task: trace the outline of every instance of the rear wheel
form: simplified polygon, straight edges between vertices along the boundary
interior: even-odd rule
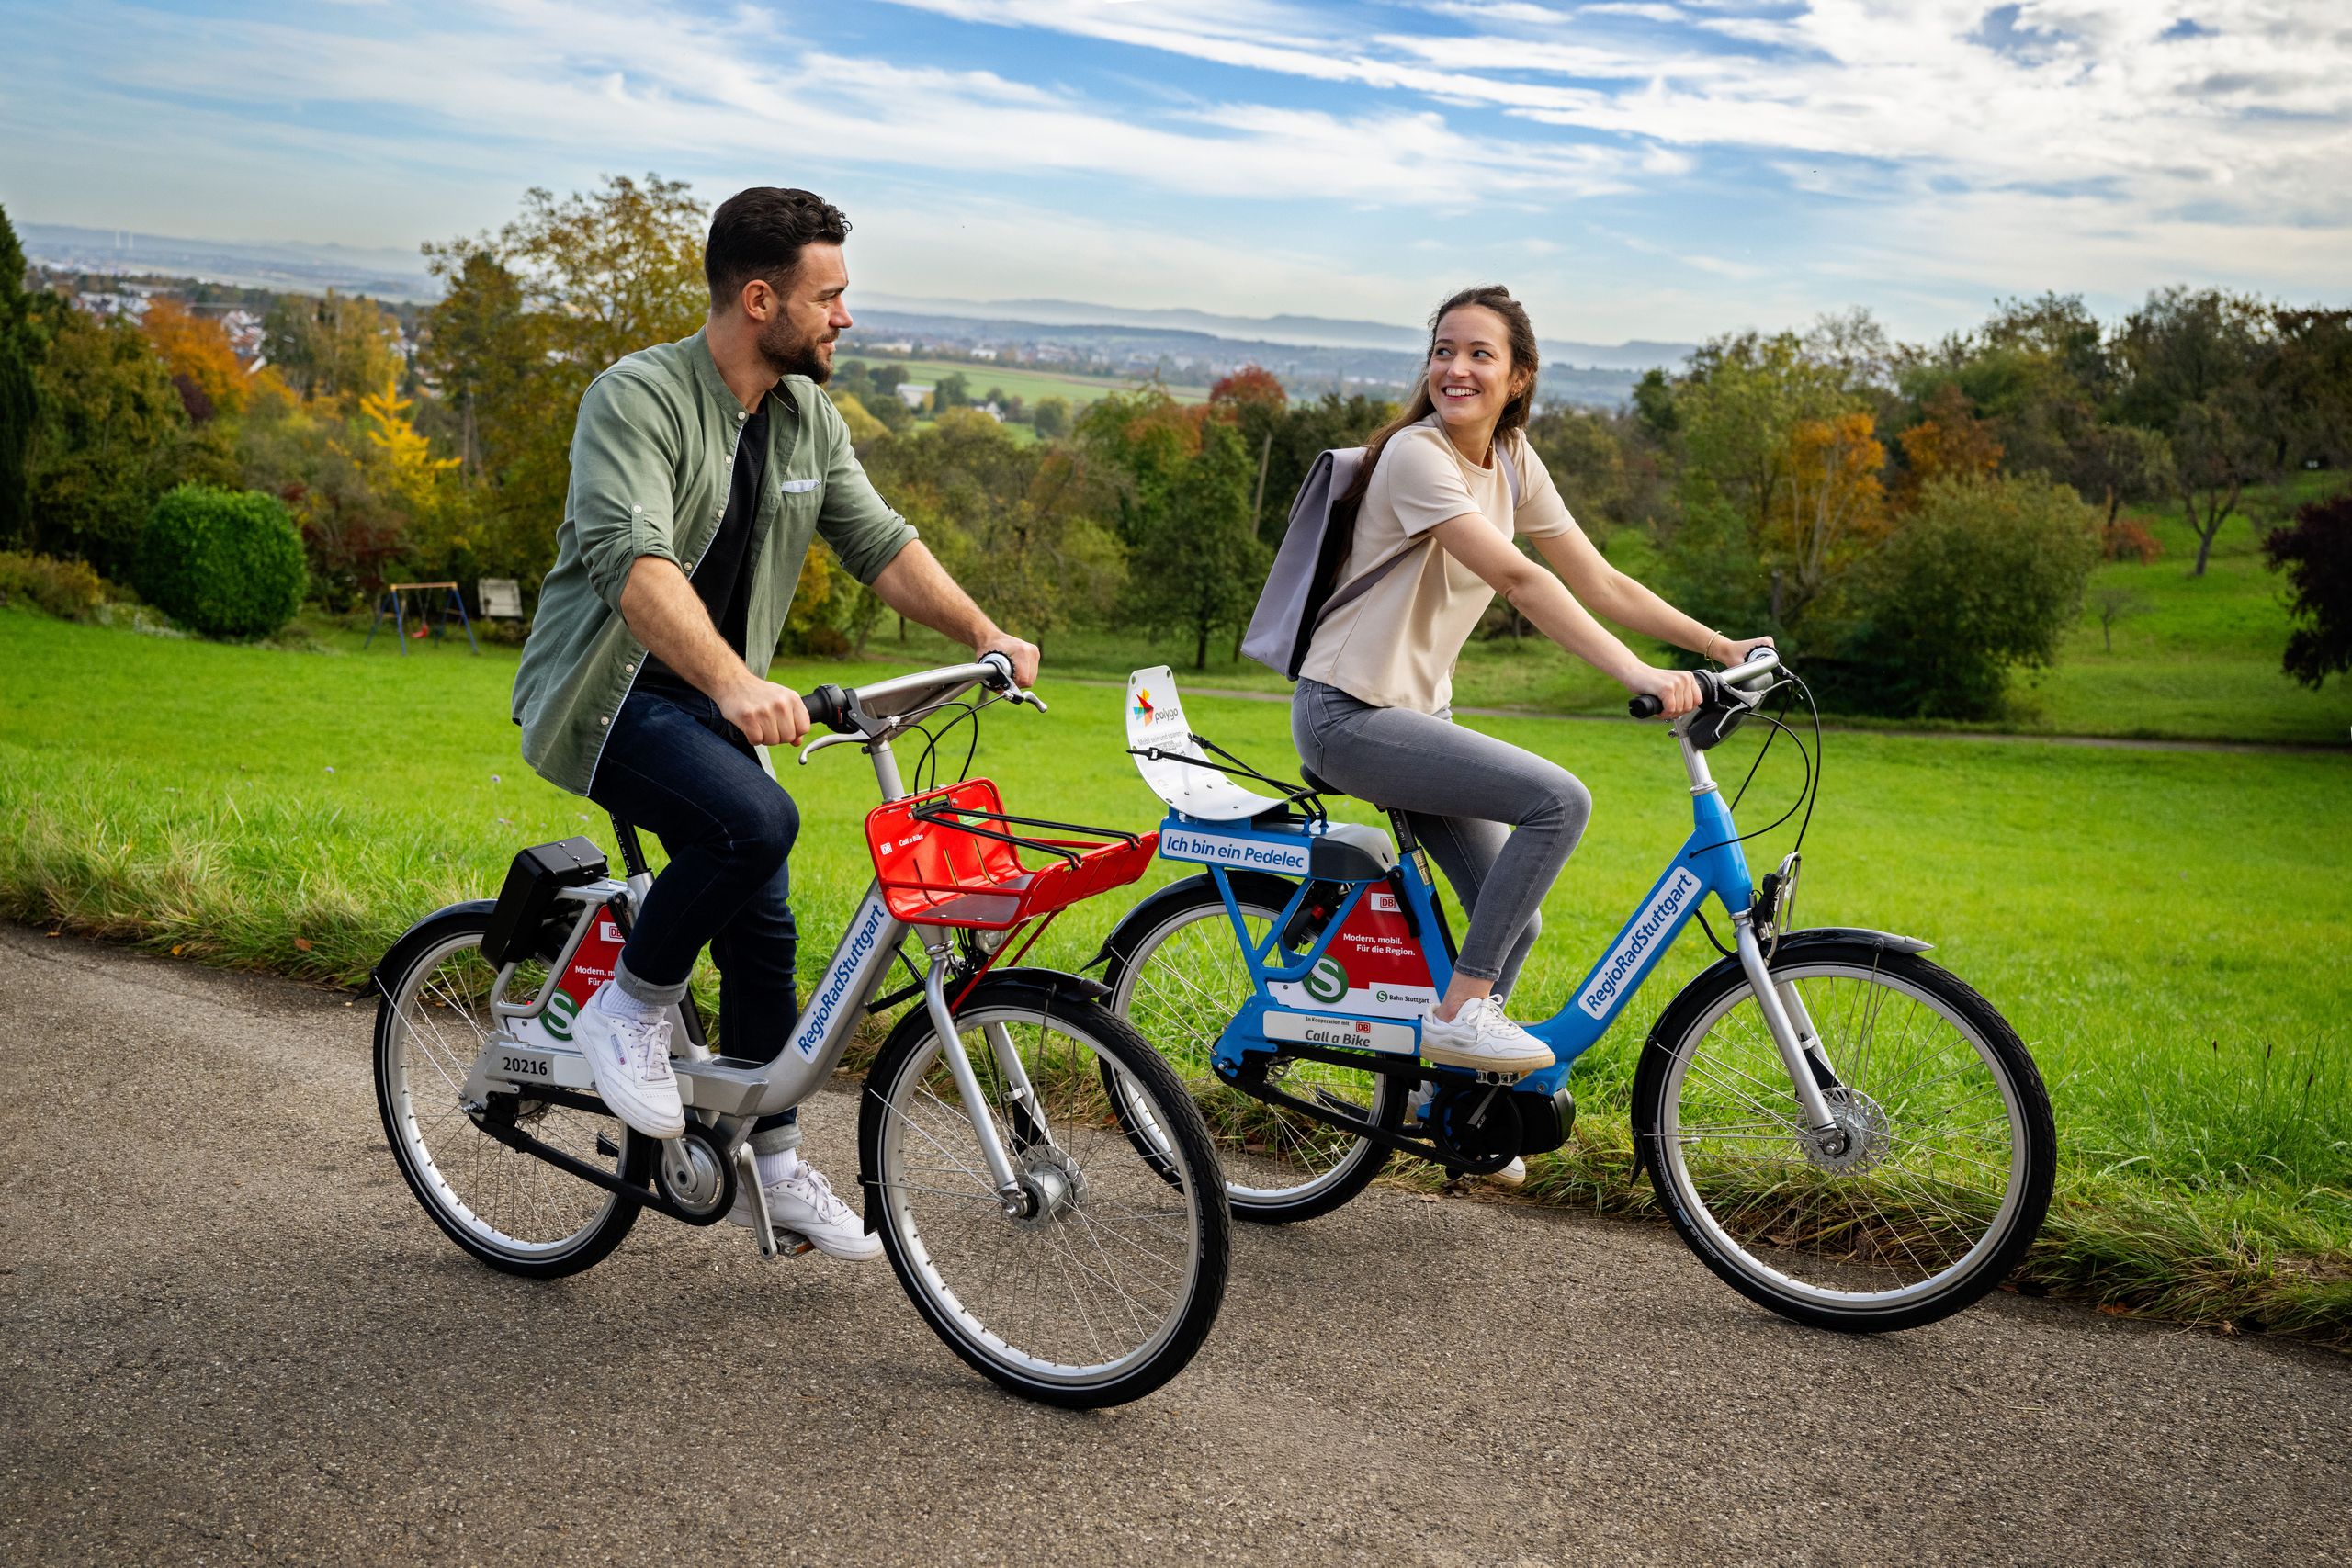
[[[903,1019],[870,1068],[861,1108],[861,1149],[867,1215],[915,1306],[954,1352],[979,1371],[1023,1396],[1071,1408],[1117,1404],[1151,1393],[1187,1365],[1213,1325],[1224,1291],[1231,1231],[1216,1156],[1197,1116],[1169,1068],[1126,1024],[1100,1005],[1040,986],[984,983],[956,1012],[960,1039],[944,1042],[921,1006]],[[948,1053],[963,1052],[1023,1191],[1019,1213],[1008,1213],[986,1167]],[[1133,1135],[1125,1118],[1140,1113],[1152,1130],[1148,1139]],[[1019,1094],[1004,1057],[1017,1058],[1029,1092]]]
[[[613,1252],[634,1224],[641,1207],[498,1141],[481,1129],[484,1118],[508,1118],[520,1132],[582,1160],[642,1181],[652,1148],[616,1120],[512,1095],[493,1096],[483,1111],[468,1111],[460,1095],[481,1051],[496,1032],[490,1004],[500,973],[479,951],[491,905],[459,907],[413,934],[379,975],[379,1000],[374,1046],[376,1088],[388,1145],[410,1188],[436,1224],[463,1249],[492,1268],[527,1277],[556,1278],[583,1270]],[[529,996],[548,978],[545,964],[526,962],[508,980],[509,992]]]
[[[1669,1007],[1649,1045],[1636,1090],[1635,1124],[1658,1196],[1681,1236],[1716,1274],[1749,1298],[1801,1323],[1850,1330],[1895,1330],[1936,1321],[1974,1302],[2005,1279],[2041,1228],[2054,1179],[2054,1132],[2045,1089],[2027,1050],[1994,1008],[1957,977],[1919,957],[1851,940],[1800,943],[1772,965],[1774,982],[1811,1019],[1838,1084],[1827,1093],[1838,1131],[1824,1139],[1806,1129],[1785,1068],[1743,972],[1728,962],[1703,975]]]
[[[1184,894],[1161,894],[1141,929],[1114,934],[1105,980],[1112,992],[1111,1006],[1161,1053],[1198,1107],[1226,1173],[1226,1191],[1237,1217],[1259,1223],[1284,1223],[1312,1218],[1341,1206],[1367,1187],[1387,1163],[1388,1150],[1344,1129],[1246,1094],[1219,1078],[1213,1064],[1215,1044],[1252,991],[1251,977],[1223,900],[1211,878],[1201,877]],[[1278,1089],[1379,1127],[1393,1129],[1401,1122],[1407,1090],[1379,1072],[1291,1058],[1269,1071]],[[1292,886],[1268,875],[1234,875],[1238,907],[1254,944],[1266,939],[1288,898]]]

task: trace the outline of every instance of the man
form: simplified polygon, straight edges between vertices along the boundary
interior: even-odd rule
[[[838,411],[818,388],[830,377],[835,338],[854,323],[844,305],[846,218],[809,192],[757,186],[718,208],[704,254],[713,303],[700,333],[626,356],[593,381],[580,403],[566,518],[518,671],[514,705],[526,761],[546,778],[657,835],[670,856],[638,916],[613,976],[578,1012],[573,1032],[606,1105],[633,1130],[660,1139],[679,1135],[685,1122],[670,1056],[668,1010],[683,998],[696,954],[707,942],[720,972],[720,1032],[729,1055],[764,1060],[782,1053],[797,1012],[787,860],[798,829],[797,811],[756,748],[797,744],[810,727],[800,695],[766,679],[812,534],[895,611],[983,652],[1004,651],[1023,686],[1034,681],[1039,650],[1004,633],[969,600],[867,481]],[[799,1153],[797,1119],[792,1111],[761,1121],[751,1138],[770,1216],[836,1258],[878,1258],[881,1247]],[[752,1223],[748,1192],[730,1217]]]

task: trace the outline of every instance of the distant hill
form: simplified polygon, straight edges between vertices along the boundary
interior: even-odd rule
[[[27,221],[15,226],[29,262],[57,269],[97,273],[164,275],[293,292],[319,292],[328,288],[392,300],[430,300],[441,292],[416,252],[293,242],[211,241]]]
[[[1188,332],[1226,339],[1328,347],[1384,349],[1419,356],[1426,340],[1423,327],[1291,314],[1255,318],[1223,315],[1186,309],[1125,307],[1049,299],[977,301],[864,293],[857,299],[869,309],[908,314],[1066,326],[1125,326]],[[1565,340],[1539,340],[1549,364],[1640,372],[1655,367],[1676,367],[1694,350],[1696,344],[1637,340],[1611,345]]]

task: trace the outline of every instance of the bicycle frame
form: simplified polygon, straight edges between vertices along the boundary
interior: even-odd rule
[[[1355,880],[1305,955],[1290,962],[1280,940],[1304,905],[1314,872],[1314,841],[1329,830],[1326,823],[1204,822],[1172,811],[1160,828],[1163,856],[1205,862],[1251,972],[1254,992],[1217,1043],[1216,1057],[1225,1066],[1238,1066],[1242,1051],[1284,1041],[1417,1056],[1419,1026],[1410,1021],[1308,1010],[1274,997],[1272,984],[1303,982],[1315,973],[1360,902],[1385,883],[1396,888],[1440,996],[1453,978],[1453,954],[1434,936],[1444,929],[1425,852],[1412,843],[1388,876]],[[1527,1030],[1555,1052],[1555,1063],[1521,1080],[1519,1088],[1547,1095],[1562,1087],[1574,1062],[1601,1038],[1709,897],[1720,903],[1735,932],[1736,949],[1811,1129],[1835,1127],[1825,1094],[1839,1083],[1793,986],[1772,982],[1754,917],[1755,886],[1732,815],[1684,718],[1672,726],[1690,784],[1693,830],[1559,1012]],[[1301,879],[1262,941],[1250,940],[1227,867],[1261,869]]]
[[[808,1098],[833,1073],[912,928],[890,915],[877,883],[870,883],[784,1050],[766,1063],[711,1055],[687,1009],[673,1016],[688,1050],[673,1063],[684,1105],[703,1119],[726,1154],[747,1163],[749,1131],[759,1118],[783,1111]],[[594,1076],[580,1051],[529,1027],[545,1022],[560,980],[599,920],[610,913],[622,936],[652,885],[650,872],[608,880],[561,891],[582,908],[536,995],[509,1000],[519,964],[503,966],[492,990],[492,1010],[500,1030],[479,1055],[461,1098],[478,1107],[492,1093],[522,1093],[545,1086],[593,1094]],[[894,735],[996,671],[993,665],[971,664],[905,676],[859,689],[853,695],[873,732],[817,736],[802,749],[801,761],[829,744],[857,743],[868,753],[885,803],[906,795],[890,742]],[[976,1071],[963,1051],[944,1050],[944,1055],[973,1124],[982,1157],[1001,1199],[1016,1209],[1022,1188],[986,1106]],[[921,943],[931,963],[921,979],[926,1005],[943,1041],[958,1038],[944,989],[953,956],[950,936],[936,927],[923,930]],[[1030,1090],[1025,1070],[1004,1031],[987,1031],[999,1070],[1017,1099]]]

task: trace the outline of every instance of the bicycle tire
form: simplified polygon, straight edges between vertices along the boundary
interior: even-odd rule
[[[1080,994],[1075,978],[1019,972],[986,979],[958,1005],[956,1022],[1007,1151],[1031,1178],[1044,1170],[1061,1183],[1064,1200],[1016,1220],[1001,1210],[927,1010],[918,1006],[900,1021],[874,1061],[861,1100],[860,1148],[865,1213],[910,1301],[944,1343],[973,1369],[1023,1397],[1072,1409],[1125,1404],[1157,1390],[1188,1365],[1216,1322],[1229,1268],[1230,1220],[1210,1138],[1173,1073],[1123,1020]],[[1120,1125],[1101,1088],[1102,1069],[1114,1069],[1153,1111],[1155,1147],[1139,1147]],[[985,1038],[990,1025],[1001,1026],[1021,1057],[1035,1097],[1014,1101]]]
[[[1164,887],[1122,922],[1106,943],[1111,1009],[1133,1024],[1168,1059],[1200,1111],[1227,1171],[1227,1196],[1237,1218],[1258,1224],[1292,1224],[1331,1213],[1363,1192],[1388,1164],[1390,1149],[1244,1094],[1215,1075],[1211,1049],[1251,987],[1225,904],[1212,878],[1199,875]],[[1303,1063],[1316,1088],[1339,1095],[1374,1125],[1392,1130],[1401,1123],[1407,1094],[1387,1077],[1319,1063]],[[1243,918],[1264,927],[1278,919],[1295,886],[1263,873],[1229,873]],[[1314,1168],[1304,1180],[1283,1182],[1281,1166],[1303,1161]],[[1151,994],[1162,972],[1170,977],[1165,996]]]
[[[446,908],[410,930],[377,969],[379,1002],[372,1053],[377,1098],[387,1145],[412,1193],[444,1234],[478,1261],[501,1271],[526,1278],[555,1279],[581,1272],[611,1254],[631,1230],[642,1208],[490,1137],[458,1103],[458,1095],[491,1028],[479,1010],[497,972],[478,952],[493,905],[483,900]],[[642,1182],[650,1173],[654,1146],[616,1122],[561,1108],[519,1101],[514,1111],[534,1135],[582,1158],[607,1161],[625,1179]],[[442,1020],[462,1020],[469,1032],[443,1032]],[[618,1152],[606,1156],[598,1146],[600,1137]],[[542,1235],[521,1235],[527,1218]]]
[[[1711,1271],[1752,1301],[1806,1325],[1858,1332],[1895,1331],[1938,1321],[1974,1303],[2007,1278],[2041,1227],[2054,1179],[2055,1134],[2046,1090],[2030,1054],[1997,1010],[1954,975],[1915,954],[1849,936],[1784,940],[1770,972],[1803,998],[1839,1079],[1838,1111],[1849,1137],[1835,1156],[1804,1141],[1784,1067],[1764,1028],[1745,973],[1732,959],[1712,965],[1674,999],[1653,1030],[1637,1073],[1634,1111],[1637,1147],[1674,1229]],[[1882,1049],[1881,1028],[1900,1021],[1903,1037]]]

